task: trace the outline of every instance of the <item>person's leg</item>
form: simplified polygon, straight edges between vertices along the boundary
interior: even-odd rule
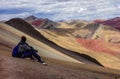
[[[35,60],[33,56],[32,55],[28,56],[33,60]]]
[[[39,61],[37,62],[41,62],[43,65],[47,65],[41,58],[35,51],[30,51],[32,52],[25,52],[22,56],[22,58],[25,58],[30,57],[32,59],[34,57]]]
[[[41,58],[37,53],[33,51],[32,54],[38,61],[39,62],[44,63],[44,62]]]
[[[26,57],[33,59],[35,58],[32,57],[32,53],[30,52],[24,52],[21,57],[22,58],[28,58]]]

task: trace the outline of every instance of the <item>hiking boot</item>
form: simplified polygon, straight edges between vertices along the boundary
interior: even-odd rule
[[[47,66],[47,63],[43,62],[42,64],[46,66]]]
[[[43,60],[39,60],[37,61],[41,63],[46,66],[47,66],[47,62],[46,64]]]

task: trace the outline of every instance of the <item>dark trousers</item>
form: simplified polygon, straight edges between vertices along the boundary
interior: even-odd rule
[[[31,57],[29,58],[33,59],[36,58],[38,61],[39,62],[43,63],[44,62],[41,58],[37,53],[38,52],[31,50],[33,51],[28,51],[23,53],[22,55],[22,59],[23,58]],[[33,57],[34,57],[34,58],[33,58]]]

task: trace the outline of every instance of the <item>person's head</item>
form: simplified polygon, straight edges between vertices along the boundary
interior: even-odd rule
[[[27,40],[25,36],[22,36],[21,39],[22,42],[26,42],[26,40]]]

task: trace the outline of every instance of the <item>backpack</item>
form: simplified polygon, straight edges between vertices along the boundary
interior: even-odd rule
[[[18,45],[14,47],[12,51],[12,56],[15,57],[19,57],[18,48],[20,47]]]

